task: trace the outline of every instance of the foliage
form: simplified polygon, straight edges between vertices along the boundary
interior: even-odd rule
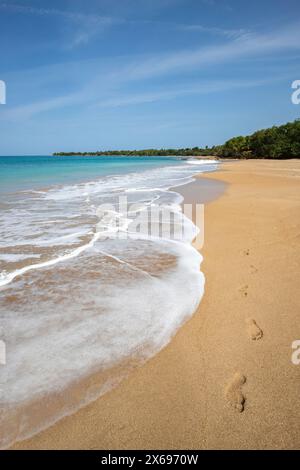
[[[228,141],[218,149],[218,155],[222,157],[247,158],[266,158],[275,159],[296,158],[300,158],[300,120],[295,120],[295,121],[281,126],[260,130],[249,136],[243,137],[236,137]]]
[[[296,158],[300,158],[300,121],[299,119],[281,126],[274,126],[271,128],[260,130],[249,136],[241,136],[235,137],[229,140],[223,145],[201,148],[197,147],[176,149],[155,149],[133,150],[117,150],[90,152],[66,152],[55,153],[54,155],[63,156],[79,155],[86,156],[151,156],[216,156],[224,158],[266,158],[275,159]]]

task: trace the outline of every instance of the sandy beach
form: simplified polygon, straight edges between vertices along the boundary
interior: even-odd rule
[[[30,439],[14,445],[15,449],[300,449],[300,366],[292,363],[292,342],[300,339],[299,307],[300,303],[299,277],[300,259],[300,160],[277,161],[251,160],[224,163],[220,171],[200,177],[226,183],[225,191],[217,199],[205,205],[205,242],[202,251],[204,261],[201,268],[206,278],[205,294],[197,312],[179,331],[168,346],[141,368],[137,369],[115,389],[91,404]],[[199,187],[193,182],[191,187],[182,187],[180,191],[186,196],[185,202],[199,202]]]

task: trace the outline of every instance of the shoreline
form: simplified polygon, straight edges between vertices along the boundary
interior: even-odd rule
[[[201,268],[206,278],[205,294],[196,313],[177,333],[169,345],[140,368],[135,370],[118,387],[84,408],[30,439],[13,445],[15,449],[202,449],[298,448],[300,444],[300,401],[298,395],[300,368],[291,363],[291,342],[297,338],[297,311],[300,301],[297,286],[297,270],[300,259],[297,249],[299,210],[299,160],[285,161],[252,161],[224,163],[217,172],[201,174],[200,180],[225,181],[228,185],[223,195],[207,204],[205,211],[205,243],[201,254],[205,257]],[[251,340],[251,328],[245,322],[248,317],[254,317],[264,336],[257,341]],[[241,414],[233,406],[239,393],[245,396],[244,410]],[[246,377],[245,385],[234,378],[236,372]],[[192,191],[182,203],[187,203],[190,196],[195,202],[199,196]],[[187,185],[181,187],[181,192],[187,191]]]
[[[52,384],[47,384],[47,392],[42,399],[20,402],[14,405],[6,418],[6,433],[0,434],[1,447],[6,448],[33,437],[58,422],[62,419],[75,413],[100,397],[115,387],[114,383],[119,383],[123,378],[128,376],[129,370],[141,365],[155,355],[168,344],[177,331],[193,314],[202,297],[203,285],[203,275],[199,271],[199,263],[200,257],[197,251],[192,248],[190,242],[194,229],[189,221],[183,222],[187,227],[186,243],[179,243],[180,248],[178,252],[174,251],[174,256],[178,255],[178,267],[182,264],[183,276],[181,273],[180,282],[176,282],[176,274],[171,278],[173,272],[180,272],[178,268],[173,270],[170,266],[169,278],[160,275],[162,270],[168,270],[168,265],[172,263],[172,256],[168,257],[162,251],[157,262],[153,267],[147,265],[147,256],[145,260],[145,268],[153,269],[153,278],[157,285],[161,277],[161,289],[157,294],[160,300],[148,321],[148,329],[156,327],[157,332],[153,337],[153,347],[145,342],[143,353],[126,357],[122,363],[108,367],[102,372],[101,364],[93,368],[90,372],[86,371],[85,375],[76,376],[63,388],[52,393],[48,392]],[[187,177],[177,178],[177,184],[175,188],[166,187],[163,191],[168,193],[172,200],[177,201],[175,212],[180,213],[180,208],[177,204],[182,200],[182,196],[176,191],[178,187],[187,186]],[[42,267],[41,263],[18,268],[13,274],[18,277],[21,272],[34,271]],[[57,264],[62,261],[62,257],[43,263],[43,266]],[[193,166],[187,167],[192,176],[187,176],[190,182],[198,168]],[[181,302],[180,294],[186,309],[179,310],[173,298],[177,298],[180,306]],[[26,418],[26,426],[20,427],[19,421]],[[170,283],[171,291],[165,296],[165,290]],[[75,305],[69,300],[70,310],[76,309]],[[78,248],[82,251],[91,243],[87,243]],[[175,317],[171,316],[173,307],[177,309]],[[76,257],[76,250],[67,255],[71,257]],[[45,286],[49,281],[49,275],[45,275]],[[125,296],[124,302],[130,304],[130,299]],[[151,247],[149,247],[149,260],[151,260]],[[189,279],[189,284],[183,283],[184,279]],[[66,344],[68,340],[66,336],[62,343]],[[137,296],[134,302],[138,305],[139,301]],[[162,320],[155,317],[158,313]],[[143,255],[140,262],[143,266]],[[161,316],[164,310],[167,315]],[[126,312],[129,314],[128,318],[130,322],[130,312]],[[168,321],[172,327],[167,327]],[[210,170],[215,166],[209,165]],[[159,304],[164,307],[161,311]],[[164,337],[160,332],[164,330]],[[133,311],[136,305],[132,304]],[[127,311],[122,309],[121,314]],[[103,329],[104,323],[99,326]],[[42,310],[43,304],[38,308]],[[63,351],[60,356],[65,356]],[[84,328],[83,334],[87,334]],[[141,335],[145,333],[141,329]],[[179,214],[179,225],[181,224]],[[118,314],[118,309],[114,312]]]

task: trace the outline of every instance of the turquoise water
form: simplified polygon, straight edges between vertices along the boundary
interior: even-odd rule
[[[155,157],[0,157],[0,339],[5,342],[8,358],[6,366],[0,368],[0,449],[7,447],[15,441],[29,437],[102,395],[115,386],[137,365],[141,365],[165,346],[184,322],[194,313],[204,292],[204,277],[200,270],[201,256],[191,243],[203,226],[196,227],[181,205],[183,199],[175,188],[192,181],[196,173],[216,170],[218,162]]]
[[[67,184],[96,179],[103,176],[119,174],[123,174],[165,166],[177,164],[181,163],[180,158],[172,157],[130,157],[110,156],[92,157],[72,156],[68,157],[50,156],[0,156],[0,192],[7,192],[19,190],[34,189],[40,188],[51,185],[62,184]]]

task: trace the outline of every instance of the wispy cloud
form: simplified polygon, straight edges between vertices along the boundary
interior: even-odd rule
[[[181,87],[171,88],[169,83],[161,84],[159,90],[153,90],[154,84],[149,82],[150,78],[177,74],[181,74],[181,82],[190,71],[197,71],[201,78],[201,72],[211,65],[217,66],[225,63],[238,64],[241,59],[245,60],[260,57],[267,57],[278,52],[300,50],[300,29],[298,23],[283,30],[263,35],[253,34],[246,34],[234,40],[229,40],[218,45],[202,47],[194,50],[182,50],[167,54],[157,54],[149,58],[141,57],[132,57],[124,58],[122,63],[116,58],[104,67],[103,62],[99,61],[98,70],[93,64],[93,74],[87,74],[84,83],[76,87],[77,91],[61,96],[56,96],[30,104],[13,108],[7,108],[2,116],[8,119],[27,119],[44,112],[74,106],[85,108],[95,107],[110,108],[157,101],[174,99],[180,96],[209,93],[244,87],[262,86],[267,83],[271,83],[277,79],[273,74],[265,80],[253,79],[201,82],[197,84],[187,84]],[[139,87],[144,91],[133,93],[132,89],[135,85],[135,81],[139,81]],[[66,71],[64,76],[66,81],[68,80],[68,73],[73,74],[65,67]],[[77,65],[85,68],[84,62]]]
[[[72,48],[79,45],[88,43],[92,37],[104,29],[118,24],[122,24],[124,21],[123,19],[114,17],[97,15],[98,14],[87,14],[51,8],[38,8],[27,5],[22,5],[14,3],[0,3],[0,9],[13,13],[27,14],[45,17],[59,17],[74,24],[77,29],[75,32],[74,38],[69,42],[68,47]]]
[[[246,34],[250,33],[250,31],[243,28],[232,29],[212,26],[203,24],[191,23],[181,23],[169,21],[149,20],[138,20],[140,21],[127,20],[128,23],[137,24],[137,23],[145,25],[160,25],[164,29],[169,28],[177,31],[186,32],[191,32],[206,33],[210,35],[220,36],[224,36],[230,38],[235,38],[240,36]]]
[[[214,6],[216,5],[216,1],[214,0],[200,0],[201,2],[202,3],[210,6]]]
[[[216,7],[224,9],[230,11],[232,11],[233,8],[230,5],[230,4],[223,0],[220,1],[216,0],[200,0],[201,3],[209,7]]]
[[[131,93],[124,95],[120,94],[112,98],[106,99],[92,105],[92,108],[98,107],[111,108],[136,105],[140,104],[151,103],[166,100],[170,100],[190,95],[205,95],[213,93],[218,93],[238,89],[260,87],[272,83],[288,79],[286,74],[275,78],[244,80],[235,80],[231,79],[227,80],[221,80],[205,81],[194,84],[187,84],[183,87],[155,92],[139,93]]]
[[[199,24],[181,24],[183,25],[178,25],[178,29],[188,32],[193,32],[208,33],[210,34],[224,36],[230,38],[236,38],[249,33],[251,32],[242,28],[238,29],[229,29],[216,27],[212,27]]]
[[[7,108],[2,114],[2,119],[7,120],[15,121],[20,120],[26,120],[31,118],[34,116],[44,112],[48,112],[52,110],[63,108],[70,106],[79,105],[85,102],[86,96],[82,91],[77,93],[71,94],[66,95],[39,101],[29,104],[22,106],[17,106],[13,108]]]
[[[297,23],[285,29],[271,34],[265,34],[247,33],[233,40],[221,44],[192,49],[194,50],[183,50],[172,53],[155,56],[131,66],[127,73],[133,78],[138,79],[145,79],[172,73],[187,72],[193,69],[197,69],[201,70],[201,67],[229,62],[244,58],[258,57],[271,54],[279,51],[300,49],[300,24]]]
[[[39,8],[26,5],[22,5],[14,3],[1,2],[0,9],[5,10],[12,13],[32,15],[46,17],[57,17],[72,23],[76,29],[73,37],[66,46],[71,49],[76,46],[86,44],[100,32],[110,27],[123,24],[124,25],[159,25],[163,28],[170,28],[185,32],[196,32],[219,36],[224,36],[230,38],[236,38],[248,32],[244,29],[230,29],[204,25],[205,24],[181,24],[165,21],[142,19],[136,20],[110,16],[104,16],[96,14],[88,14],[71,11],[62,10],[54,8]],[[213,0],[205,0],[209,3]]]
[[[22,5],[15,3],[1,2],[0,9],[13,13],[26,14],[48,17],[59,17],[66,21],[72,22],[78,29],[75,33],[74,37],[67,46],[70,48],[83,44],[87,44],[96,34],[112,26],[124,24],[139,25],[160,25],[164,28],[168,27],[174,29],[184,32],[197,32],[223,36],[230,38],[234,38],[246,33],[247,31],[243,29],[230,29],[204,25],[200,24],[181,24],[165,21],[142,19],[137,20],[108,16],[104,16],[96,14],[87,14],[51,8],[38,8],[27,5]],[[213,0],[204,0],[209,4],[214,4]]]
[[[23,5],[11,3],[7,3],[3,2],[5,3],[0,3],[0,8],[9,11],[16,13],[21,13],[37,15],[42,16],[59,16],[69,20],[80,22],[85,21],[92,21],[97,22],[101,24],[110,24],[113,22],[120,21],[119,19],[105,16],[86,14],[57,9],[45,8],[38,8],[27,5]]]
[[[99,92],[95,89],[91,90],[87,87],[75,93],[62,96],[47,100],[36,102],[28,105],[7,109],[1,116],[6,120],[18,121],[27,120],[41,113],[51,111],[57,109],[78,106],[83,106],[89,110],[94,110],[98,108],[113,108],[124,107],[171,100],[182,97],[196,95],[204,95],[224,92],[237,89],[244,89],[264,86],[275,82],[279,82],[287,79],[289,75],[282,75],[275,78],[240,80],[231,79],[225,80],[200,81],[196,83],[186,83],[185,85],[171,89],[162,89],[158,91],[140,92],[142,93],[123,92],[118,90],[110,91],[107,89]]]

